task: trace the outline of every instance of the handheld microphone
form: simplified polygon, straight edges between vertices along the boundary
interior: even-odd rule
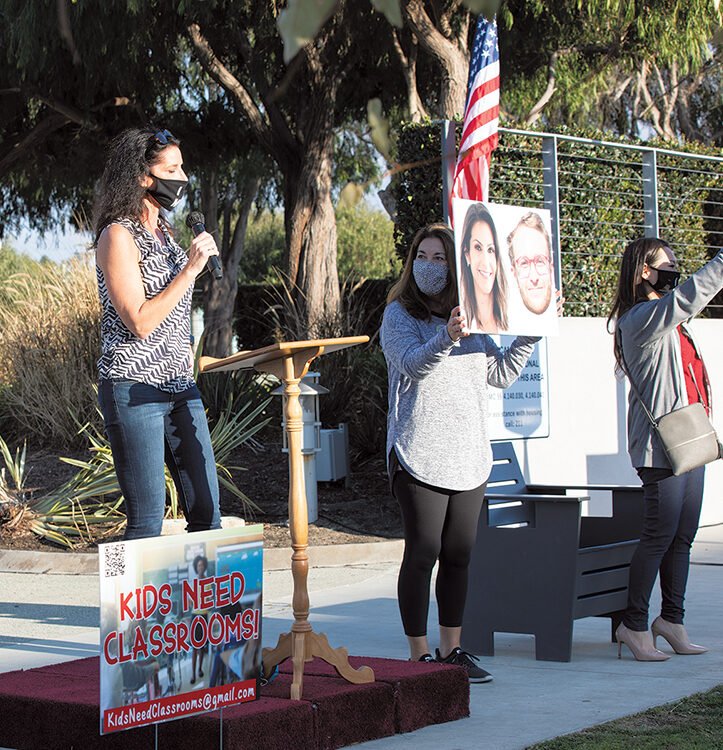
[[[206,231],[204,214],[199,211],[193,211],[186,217],[186,224],[191,230],[194,237]],[[207,264],[208,269],[216,280],[222,279],[223,275],[223,271],[218,256],[213,255],[209,257]]]

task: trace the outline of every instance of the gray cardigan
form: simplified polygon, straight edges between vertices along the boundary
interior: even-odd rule
[[[660,299],[640,302],[622,315],[615,326],[621,337],[622,348],[629,374],[654,417],[658,417],[688,404],[677,326],[698,314],[723,286],[723,251],[673,290],[665,294]],[[668,460],[637,397],[630,391],[628,398],[628,451],[634,468],[651,467],[669,468]]]
[[[503,388],[514,382],[528,360],[539,337],[517,337],[506,351],[501,351],[488,335],[474,334],[453,342],[448,333],[445,320],[434,316],[428,321],[416,319],[396,300],[385,309],[380,335],[382,348],[387,362],[389,386],[389,407],[387,425],[387,458],[394,448],[402,467],[418,480],[437,487],[459,491],[474,489],[487,480],[493,462],[487,427],[487,385]]]

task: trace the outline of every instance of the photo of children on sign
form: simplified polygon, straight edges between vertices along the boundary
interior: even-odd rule
[[[553,257],[549,210],[477,202],[463,199],[454,199],[452,203],[460,306],[466,314],[468,332],[475,333],[551,336],[558,333],[558,318],[556,310],[555,268],[559,266],[559,258]]]
[[[256,699],[260,671],[263,556],[262,525],[256,525],[100,545],[101,687],[101,734],[186,716]]]

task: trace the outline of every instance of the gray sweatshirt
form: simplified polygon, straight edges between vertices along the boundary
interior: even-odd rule
[[[622,315],[616,323],[620,334],[625,362],[638,390],[654,417],[659,417],[673,410],[688,405],[679,336],[677,326],[698,314],[723,286],[723,250],[718,255],[674,289],[658,299],[640,302]],[[649,467],[669,468],[669,462],[638,399],[631,390],[628,400],[628,451],[634,468]]]
[[[504,353],[485,334],[474,334],[453,342],[447,331],[445,319],[433,316],[430,321],[419,320],[410,315],[400,302],[394,301],[385,310],[381,330],[381,345],[387,362],[389,386],[389,407],[387,425],[387,458],[394,448],[402,467],[418,480],[437,487],[459,491],[474,489],[487,480],[492,464],[492,453],[487,427],[487,386],[505,388],[517,378],[532,352],[538,337],[517,337]]]

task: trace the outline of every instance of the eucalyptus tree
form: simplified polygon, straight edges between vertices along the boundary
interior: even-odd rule
[[[621,134],[639,136],[642,128],[670,140],[682,137],[706,140],[698,106],[706,82],[715,74],[720,82],[720,45],[715,43],[722,16],[718,0],[661,0],[653,3],[643,0],[509,0],[501,8],[500,54],[502,61],[503,105],[508,122],[525,125],[539,121],[550,127],[590,126],[616,130]]]
[[[474,14],[499,15],[502,84],[502,118],[507,124],[606,128],[628,135],[653,134],[671,140],[679,138],[715,143],[720,140],[722,37],[720,0],[476,0],[370,0],[389,18],[397,57],[407,85],[409,118],[416,121],[426,113],[448,118],[461,115],[464,106]],[[288,0],[287,16],[312,35],[334,9],[337,0]],[[420,75],[426,60],[432,60],[440,90],[433,96],[419,88],[427,83],[427,69]],[[285,39],[294,50],[300,42],[288,30]]]
[[[401,6],[405,23],[411,31],[421,50],[434,61],[438,71],[439,90],[436,111],[437,116],[448,119],[460,118],[464,111],[467,87],[471,42],[470,38],[474,31],[474,18],[470,10],[459,1],[451,0],[401,0]],[[489,10],[494,10],[494,3],[487,3]]]
[[[276,21],[284,2],[241,0],[212,0],[202,3],[160,0],[108,0],[102,4],[64,0],[25,3],[18,0],[0,0],[0,98],[0,182],[1,214],[6,220],[23,216],[41,228],[59,220],[71,207],[80,215],[88,213],[94,177],[99,174],[105,140],[126,125],[161,120],[194,146],[207,143],[206,151],[190,149],[186,156],[192,170],[203,161],[200,193],[211,224],[218,222],[226,234],[230,258],[238,247],[226,218],[245,216],[260,162],[271,160],[280,174],[287,240],[287,272],[299,291],[299,301],[311,332],[323,318],[334,318],[339,304],[334,213],[331,191],[335,145],[340,127],[364,118],[368,100],[377,97],[389,103],[401,90],[401,77],[389,68],[390,41],[380,44],[386,24],[371,5],[342,1],[321,32],[287,67]],[[234,207],[210,186],[225,169],[224,184],[246,179]],[[189,48],[208,73],[202,79],[195,74],[188,54]]]
[[[102,4],[41,1],[0,0],[0,220],[0,227],[15,227],[22,217],[40,230],[74,213],[77,218],[89,215],[93,182],[101,170],[105,144],[109,135],[125,126],[154,119],[159,113],[159,103],[171,96],[178,79],[164,26],[140,12],[130,12],[128,3],[111,0]]]
[[[338,128],[351,119],[362,119],[369,100],[377,97],[390,102],[401,90],[401,77],[391,69],[389,57],[390,44],[379,43],[386,38],[386,21],[367,4],[341,0],[312,42],[305,45],[287,66],[277,20],[284,3],[229,0],[214,0],[194,6],[188,16],[188,32],[197,56],[210,78],[225,89],[245,127],[249,127],[257,146],[270,155],[281,172],[287,248],[286,268],[291,285],[298,290],[297,304],[309,334],[318,333],[324,325],[335,320],[339,309],[339,294],[334,207],[332,197],[335,140]]]
[[[125,127],[161,123],[181,138],[189,174],[211,231],[217,232],[224,273],[223,281],[211,285],[206,277],[201,280],[202,303],[208,323],[207,352],[220,357],[229,354],[239,266],[248,215],[261,179],[267,177],[271,168],[249,148],[250,138],[214,87],[209,87],[198,65],[192,62],[182,17],[167,6],[112,0],[101,5],[60,0],[56,3],[24,3],[0,0],[0,55],[5,55],[0,71],[0,226],[16,226],[22,218],[40,230],[71,220],[81,229],[90,229],[94,183],[100,173],[107,140]]]

